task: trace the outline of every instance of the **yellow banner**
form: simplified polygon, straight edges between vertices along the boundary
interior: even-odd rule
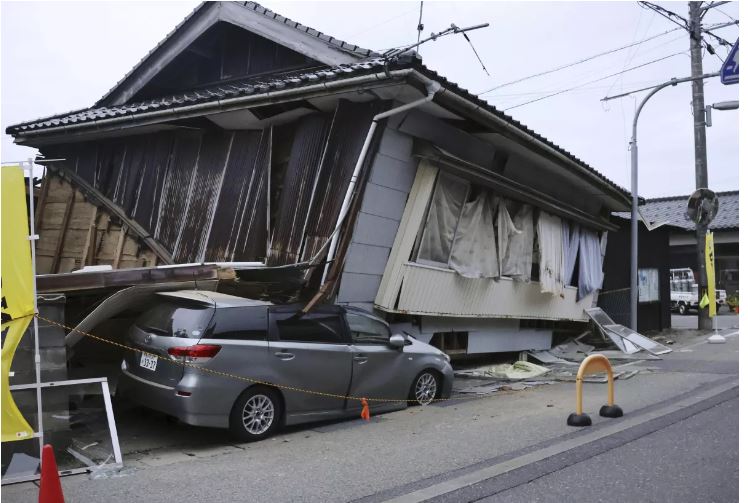
[[[1,190],[0,215],[2,301],[2,338],[0,386],[1,416],[2,421],[1,434],[3,442],[31,438],[33,431],[16,406],[9,388],[9,373],[16,348],[34,315],[33,278],[24,174],[20,166],[2,167],[1,174]]]
[[[0,208],[2,212],[0,217],[2,240],[1,246],[2,302],[2,308],[3,320],[20,318],[34,314],[33,281],[25,184],[23,170],[18,166],[2,167],[2,198]]]
[[[1,354],[2,365],[0,380],[1,432],[1,438],[2,442],[30,439],[33,434],[33,429],[24,418],[13,400],[9,387],[9,372],[15,351],[32,318],[30,316],[11,321],[2,325],[3,343]]]
[[[717,308],[715,285],[715,264],[714,249],[713,232],[707,232],[705,246],[706,267],[707,287],[707,294],[709,298],[709,317],[714,317],[716,314],[716,306]]]

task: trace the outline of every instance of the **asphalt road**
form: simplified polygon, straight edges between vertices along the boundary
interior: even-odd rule
[[[734,501],[737,465],[737,366],[739,345],[737,331],[730,332],[724,345],[706,344],[702,334],[674,343],[672,352],[659,361],[646,360],[647,369],[630,379],[616,381],[616,401],[626,413],[622,419],[602,419],[595,413],[606,397],[606,384],[584,384],[585,410],[593,415],[593,427],[582,429],[566,426],[566,417],[575,407],[575,384],[567,382],[420,407],[373,417],[371,422],[353,420],[291,428],[270,439],[250,444],[237,444],[222,431],[171,424],[147,415],[139,416],[137,438],[123,430],[122,443],[128,472],[119,477],[92,480],[84,474],[62,478],[66,501],[125,502],[141,499],[153,503],[220,501],[379,502],[401,497],[498,466],[511,466],[524,456],[538,458],[481,481],[438,494],[450,502],[490,497],[505,501],[672,501],[671,494],[679,496],[681,501]],[[2,503],[35,501],[38,497],[38,487],[25,483],[2,487]],[[159,448],[149,447],[141,438],[159,436]],[[590,494],[590,500],[578,499],[580,494]],[[604,488],[618,491],[609,497]],[[727,386],[715,396],[708,393]],[[691,485],[704,486],[702,493]]]
[[[681,502],[721,502],[738,502],[738,398],[737,391],[722,396],[704,410],[679,421],[680,414],[675,414],[672,424],[648,433],[646,424],[615,439],[622,444],[611,449],[609,439],[587,445],[571,455],[584,460],[557,470],[546,467],[553,462],[545,459],[526,468],[522,475],[527,482],[517,481],[517,474],[498,478],[454,492],[436,500],[443,502],[477,501],[486,502],[551,502],[568,501],[573,496],[574,502]]]
[[[698,329],[698,315],[694,312],[686,315],[672,314],[671,317],[671,324],[673,329]],[[737,328],[739,316],[724,309],[719,314],[717,318],[717,328]]]

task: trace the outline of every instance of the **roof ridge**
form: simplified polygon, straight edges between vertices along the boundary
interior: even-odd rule
[[[686,200],[690,199],[690,195],[668,196],[656,198],[646,198],[647,203],[654,202],[658,202],[673,201],[681,199]],[[721,196],[731,195],[735,195],[739,194],[739,189],[734,189],[736,190],[720,191],[715,192],[716,195]]]

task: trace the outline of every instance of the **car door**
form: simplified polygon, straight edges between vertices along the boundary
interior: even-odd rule
[[[413,370],[408,354],[402,350],[389,346],[390,331],[388,325],[380,320],[363,312],[347,310],[345,316],[352,340],[353,360],[353,369],[350,395],[357,397],[395,399],[406,399],[413,376],[410,375]],[[373,408],[387,407],[392,402],[378,402],[374,399],[369,405]],[[347,407],[351,409],[360,408],[360,403],[351,400]]]
[[[270,329],[269,352],[275,360],[273,382],[311,392],[283,390],[290,423],[297,422],[300,416],[333,416],[342,414],[351,379],[352,356],[349,338],[343,322],[341,309],[331,306],[300,316],[298,309],[278,308],[270,310]]]

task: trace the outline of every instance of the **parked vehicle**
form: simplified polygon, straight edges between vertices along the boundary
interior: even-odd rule
[[[403,334],[392,334],[387,323],[366,311],[346,306],[324,305],[303,316],[299,315],[301,305],[279,305],[207,291],[159,292],[157,304],[139,317],[129,331],[129,343],[140,351],[131,351],[122,362],[122,375],[117,390],[137,403],[175,417],[190,425],[226,428],[242,440],[256,440],[269,436],[281,426],[358,415],[362,408],[361,402],[345,396],[391,399],[385,402],[369,401],[371,413],[401,409],[407,406],[406,398],[423,405],[451,395],[453,373],[448,356],[437,349]],[[225,374],[244,377],[239,379]]]
[[[701,300],[698,294],[698,285],[695,281],[693,272],[690,268],[670,269],[671,303],[671,310],[683,315],[687,314],[691,310],[698,310],[700,301]],[[716,288],[715,292],[717,299],[717,313],[727,302],[727,295],[725,290]]]

